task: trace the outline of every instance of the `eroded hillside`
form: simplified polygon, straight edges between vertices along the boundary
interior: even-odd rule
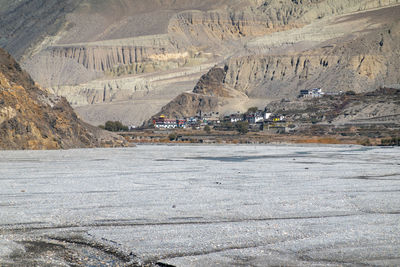
[[[225,73],[220,86],[238,96],[234,101],[228,97],[220,95],[216,96],[204,91],[199,93],[215,104],[212,111],[232,113],[245,111],[249,106],[238,105],[238,98],[243,102],[255,103],[261,108],[271,100],[284,98],[295,99],[301,89],[322,88],[324,92],[334,92],[347,91],[364,92],[374,90],[379,87],[387,85],[395,85],[400,83],[400,76],[398,70],[400,66],[400,21],[398,15],[400,11],[400,6],[393,7],[336,17],[324,21],[312,23],[303,28],[276,33],[253,39],[246,44],[247,55],[235,56],[228,59],[223,67]],[[179,97],[162,109],[165,114],[178,114],[183,110],[190,110],[192,103],[183,102],[180,106],[176,104]],[[194,116],[201,108],[198,104],[189,115]],[[248,101],[252,99],[265,100],[260,102]],[[193,90],[197,98],[201,97],[197,91]],[[209,111],[209,108],[203,110]]]
[[[400,49],[399,43],[400,39],[400,6],[344,16],[323,22],[311,24],[305,29],[275,34],[251,41],[248,47],[251,55],[230,58],[226,66],[228,70],[225,82],[228,86],[244,92],[251,97],[292,97],[297,95],[299,90],[317,87],[333,92],[352,90],[358,92],[369,91],[385,84],[393,84],[400,83],[400,77],[398,73]],[[265,48],[256,45],[263,44]],[[282,46],[287,46],[283,50]]]
[[[55,96],[42,89],[37,86],[26,72],[22,71],[19,65],[4,50],[0,49],[0,149],[51,149],[105,146],[121,146],[125,142],[119,138],[87,124],[81,121],[72,109],[64,97]]]
[[[160,108],[181,93],[192,90],[199,78],[215,65],[228,66],[224,84],[227,89],[238,91],[239,99],[225,101],[224,110],[245,109],[247,104],[255,100],[289,97],[295,95],[298,90],[311,86],[325,86],[331,90],[340,90],[346,87],[353,87],[357,91],[368,90],[379,85],[398,82],[397,75],[391,75],[398,66],[387,61],[395,57],[397,47],[391,47],[397,28],[385,33],[398,18],[400,0],[354,0],[350,1],[314,0],[301,1],[253,0],[183,1],[158,0],[84,1],[65,0],[45,6],[43,0],[25,1],[8,1],[0,10],[2,16],[0,29],[1,45],[9,50],[22,61],[22,65],[36,80],[56,93],[64,96],[77,107],[83,117],[94,123],[101,123],[108,119],[118,119],[127,124],[139,124],[160,110]],[[384,35],[383,45],[375,49],[373,43],[380,38],[380,33]],[[33,10],[26,16],[19,16],[28,10]],[[357,49],[365,42],[368,47]],[[381,11],[386,6],[394,6],[389,9]],[[357,48],[352,52],[351,43]],[[345,78],[338,82],[338,77]]]

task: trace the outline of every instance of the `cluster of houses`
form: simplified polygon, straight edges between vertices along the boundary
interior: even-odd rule
[[[312,88],[314,89],[310,89],[300,90],[299,98],[316,98],[321,97],[325,95],[330,95],[332,96],[344,94],[343,93],[342,91],[338,92],[323,92],[321,88]]]
[[[161,115],[161,116],[157,118],[153,118],[153,126],[158,129],[166,129],[187,128],[194,127],[199,128],[202,126],[209,125],[213,125],[220,124],[220,119],[214,116],[206,116],[208,115],[200,116],[202,115],[188,118],[180,119],[170,119],[163,115]]]
[[[285,128],[287,124],[286,119],[284,115],[274,114],[266,108],[264,111],[258,110],[254,112],[248,112],[244,114],[233,114],[229,116],[224,117],[224,122],[236,123],[241,121],[249,123],[249,128],[262,130],[277,129],[279,128],[280,131]]]
[[[153,118],[153,127],[159,129],[172,129],[183,128],[181,129],[189,128],[200,129],[205,127],[206,125],[221,129],[229,123],[234,124],[241,122],[246,122],[249,124],[249,128],[265,130],[279,130],[279,132],[288,131],[288,127],[289,123],[285,121],[285,116],[281,114],[275,114],[266,108],[264,111],[254,109],[243,114],[239,113],[240,112],[223,117],[219,117],[219,113],[202,114],[201,111],[198,116],[180,119],[170,119],[163,115],[157,118]],[[301,90],[299,97],[306,98],[314,98],[321,97],[325,95],[341,95],[342,92],[335,93],[323,92],[321,88],[316,88],[308,90]]]
[[[227,122],[236,123],[240,121],[246,121],[250,124],[257,124],[257,123],[269,121],[269,122],[274,121],[280,121],[284,120],[285,117],[282,115],[275,115],[267,109],[263,110],[265,111],[258,110],[255,112],[250,112],[243,114],[233,114],[224,117],[224,121]]]
[[[223,123],[229,123],[248,122],[250,126],[263,125],[266,123],[271,123],[284,122],[285,118],[283,115],[274,115],[266,109],[265,111],[258,110],[254,112],[248,112],[244,114],[238,113],[223,117],[222,119],[218,117],[218,113],[205,114],[202,116],[197,116],[188,118],[178,119],[170,119],[163,115],[157,118],[153,118],[153,124],[154,128],[161,129],[175,129],[179,128],[183,129],[188,128],[194,128],[199,129],[205,127],[206,125],[216,127],[223,125]]]

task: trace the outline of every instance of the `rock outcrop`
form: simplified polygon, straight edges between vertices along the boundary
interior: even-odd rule
[[[182,118],[195,116],[201,114],[208,113],[213,111],[217,108],[219,103],[218,98],[213,97],[209,96],[191,93],[182,93],[161,109],[162,110],[153,117],[158,117],[161,115],[167,116],[169,118]]]
[[[164,115],[168,117],[177,118],[189,117],[207,113],[214,112],[221,106],[226,98],[244,97],[239,93],[241,92],[224,87],[224,82],[226,74],[225,69],[214,67],[206,74],[201,77],[191,93],[185,92],[178,96],[165,106],[162,109],[156,116]]]
[[[202,76],[195,87],[193,91],[193,93],[219,97],[231,97],[230,91],[225,88],[224,89],[225,72],[222,68],[218,68],[216,67],[211,69],[208,73]]]
[[[51,149],[106,146],[120,146],[124,144],[124,140],[120,138],[89,125],[81,121],[72,109],[65,98],[53,95],[43,89],[39,88],[30,77],[4,50],[0,49],[0,149]]]
[[[99,71],[103,72],[111,69],[118,65],[128,65],[145,61],[149,59],[154,55],[165,54],[170,50],[172,50],[169,46],[168,36],[162,35],[158,36],[153,36],[149,39],[145,38],[135,38],[123,40],[120,40],[121,44],[118,44],[118,40],[113,40],[115,41],[89,43],[80,45],[70,45],[52,46],[47,48],[50,57],[63,58],[69,58],[74,60],[79,64],[90,70]]]

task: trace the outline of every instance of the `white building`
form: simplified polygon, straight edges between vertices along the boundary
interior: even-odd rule
[[[231,123],[235,123],[241,121],[243,121],[243,116],[241,115],[231,115],[230,118]]]
[[[324,93],[321,88],[314,88],[310,90],[300,90],[300,97],[304,97],[306,98],[310,97],[312,98],[321,97],[325,94]]]

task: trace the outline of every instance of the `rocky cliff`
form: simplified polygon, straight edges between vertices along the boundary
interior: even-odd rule
[[[53,95],[37,86],[26,72],[22,71],[19,65],[4,50],[0,49],[0,149],[51,149],[105,146],[123,145],[124,141],[119,138],[87,124],[81,121],[74,112],[68,103],[65,98]]]

